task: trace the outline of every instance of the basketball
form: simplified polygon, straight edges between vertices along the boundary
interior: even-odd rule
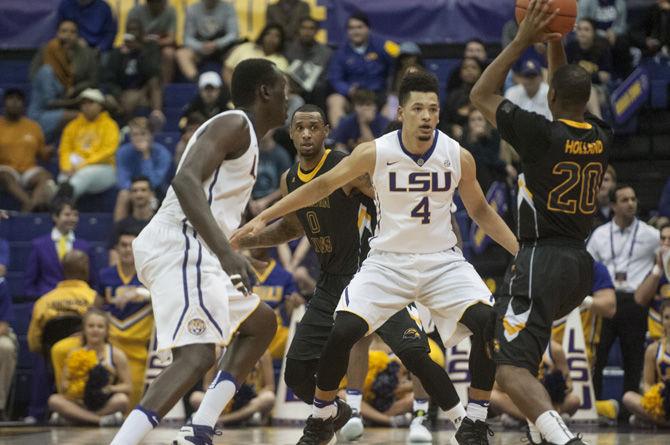
[[[556,32],[564,35],[573,30],[575,24],[577,13],[577,4],[576,0],[554,0],[550,6],[551,10],[560,9],[559,14],[548,24],[548,30],[552,32]],[[516,0],[515,9],[515,15],[517,23],[521,23],[525,16],[530,0]]]

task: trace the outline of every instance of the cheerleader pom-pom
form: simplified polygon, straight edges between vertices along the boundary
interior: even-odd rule
[[[663,392],[667,393],[664,383],[658,383],[649,389],[642,397],[641,404],[643,409],[651,416],[658,419],[666,419],[666,411],[664,407],[665,402]]]

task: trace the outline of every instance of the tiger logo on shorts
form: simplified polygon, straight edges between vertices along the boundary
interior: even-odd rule
[[[206,325],[203,319],[198,318],[194,318],[189,321],[187,327],[188,331],[193,335],[200,336],[206,331]]]

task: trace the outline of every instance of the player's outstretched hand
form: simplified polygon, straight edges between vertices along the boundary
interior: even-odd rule
[[[552,13],[550,7],[553,0],[530,0],[525,18],[520,25],[515,39],[527,46],[537,43],[541,43],[554,40],[558,40],[562,37],[560,33],[553,33],[548,31],[547,27],[560,11],[557,7]]]
[[[220,257],[219,258],[220,263],[225,272],[228,274],[237,290],[238,290],[246,295],[252,287],[251,286],[252,281],[250,280],[256,275],[249,261],[243,255],[232,251],[227,254]]]
[[[242,227],[236,231],[234,233],[230,240],[231,244],[237,243],[239,244],[240,240],[245,239],[249,237],[257,236],[266,226],[266,224],[260,217],[256,217],[247,223]]]

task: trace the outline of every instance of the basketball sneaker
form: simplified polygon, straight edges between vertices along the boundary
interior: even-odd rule
[[[172,445],[213,445],[213,435],[221,435],[221,433],[215,431],[211,427],[199,425],[188,425],[181,428],[176,438],[173,440]]]
[[[432,435],[426,424],[428,422],[428,418],[421,411],[419,415],[415,416],[412,420],[409,427],[408,442],[411,443],[432,443]]]
[[[333,418],[323,419],[310,416],[307,420],[302,436],[297,443],[297,445],[325,445],[330,444],[334,437],[335,436],[333,426]]]
[[[479,420],[474,421],[466,417],[462,422],[458,430],[451,440],[452,445],[489,445],[488,437],[494,435],[493,431],[490,428],[487,423]]]
[[[360,414],[357,410],[353,410],[350,418],[344,426],[340,430],[339,434],[341,438],[347,441],[353,441],[361,437],[364,431],[364,425]]]

